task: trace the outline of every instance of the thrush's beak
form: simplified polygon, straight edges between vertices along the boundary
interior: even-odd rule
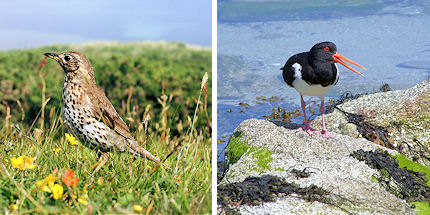
[[[44,55],[55,60],[59,62],[61,61],[60,57],[55,53],[45,53]]]
[[[343,60],[359,67],[363,69],[367,70],[366,68],[355,62],[343,56],[337,52],[333,55],[334,62],[339,63],[351,70],[359,75],[364,76],[364,75],[354,69],[342,61]]]

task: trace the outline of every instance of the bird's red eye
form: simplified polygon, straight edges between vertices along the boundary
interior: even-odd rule
[[[326,52],[330,50],[329,47],[324,47],[324,51],[326,51]]]

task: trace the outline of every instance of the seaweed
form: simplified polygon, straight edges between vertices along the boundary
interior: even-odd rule
[[[287,196],[293,194],[299,198],[312,202],[316,201],[337,206],[328,196],[330,192],[322,188],[315,185],[311,185],[303,188],[292,182],[288,182],[283,178],[270,175],[264,175],[259,177],[251,176],[247,177],[244,181],[231,183],[218,186],[218,192],[217,199],[218,207],[222,208],[227,214],[238,214],[239,212],[229,206],[252,205],[259,205],[265,202],[273,202],[278,195],[283,195]]]
[[[366,116],[363,115],[365,114],[356,114],[347,112],[337,107],[334,107],[338,110],[343,113],[346,117],[348,122],[353,124],[357,126],[357,131],[366,139],[379,145],[392,149],[396,149],[393,144],[393,140],[389,137],[389,133],[388,129],[380,126],[375,126],[375,125],[371,123],[366,121]]]
[[[400,198],[409,202],[412,201],[430,201],[430,187],[426,183],[427,181],[426,174],[422,172],[418,172],[405,168],[400,168],[398,160],[394,158],[385,151],[364,151],[361,149],[351,153],[351,156],[361,161],[365,161],[368,166],[381,172],[381,176],[378,180],[386,189]]]

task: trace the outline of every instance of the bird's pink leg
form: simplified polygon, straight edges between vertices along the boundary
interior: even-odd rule
[[[299,95],[301,96],[301,105],[304,116],[305,125],[297,129],[296,132],[303,130],[304,131],[308,133],[308,134],[312,134],[312,133],[317,130],[310,128],[309,124],[307,120],[307,117],[305,107],[306,105],[303,98],[303,95]]]
[[[319,133],[323,134],[326,138],[335,138],[335,136],[334,136],[327,131],[325,125],[324,115],[325,111],[324,104],[324,98],[321,98],[321,105],[320,109],[322,120],[322,130],[320,131],[315,132],[315,133]]]

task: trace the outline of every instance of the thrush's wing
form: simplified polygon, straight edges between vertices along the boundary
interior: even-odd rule
[[[124,137],[128,139],[134,140],[134,138],[132,137],[128,127],[116,111],[113,106],[105,95],[103,91],[102,91],[96,87],[96,89],[88,93],[90,99],[93,106],[92,111],[97,118],[119,134]],[[157,163],[161,162],[154,156],[145,149],[140,146],[136,143],[137,144],[129,144],[130,148],[140,154]]]
[[[124,137],[130,139],[135,139],[131,135],[130,131],[128,127],[116,111],[112,104],[108,99],[103,91],[96,87],[94,90],[90,90],[88,94],[92,104],[92,111],[97,118],[119,134]]]

